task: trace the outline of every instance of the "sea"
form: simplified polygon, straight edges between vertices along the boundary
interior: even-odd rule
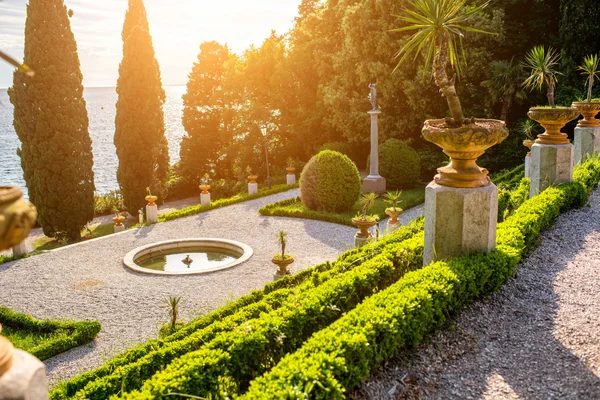
[[[92,147],[94,159],[94,171],[96,191],[100,193],[105,193],[119,188],[116,175],[118,164],[115,147],[113,141],[115,129],[115,120],[117,96],[115,88],[94,88],[84,88],[84,95],[87,105],[89,121],[89,131],[92,141]],[[27,199],[27,190],[17,150],[20,146],[20,141],[13,127],[13,107],[9,100],[7,89],[0,89],[0,186],[10,185],[21,187]],[[185,92],[185,86],[165,86],[166,100],[164,107],[166,135],[169,145],[170,161],[175,164],[179,159],[179,149],[184,130],[182,123],[183,104],[182,96]]]

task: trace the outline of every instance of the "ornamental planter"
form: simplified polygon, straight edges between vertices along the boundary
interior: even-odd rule
[[[200,184],[199,188],[202,192],[202,194],[208,194],[211,187],[210,185],[203,185],[205,184],[201,185]]]
[[[354,218],[353,217],[352,222],[355,226],[359,228],[359,232],[356,233],[356,238],[364,239],[368,239],[372,236],[369,230],[369,229],[377,224],[378,223],[374,220],[370,220],[358,218]]]
[[[450,164],[444,167],[439,168],[434,180],[438,185],[457,188],[475,188],[487,186],[491,184],[487,169],[479,167],[476,162],[477,158],[484,154],[485,150],[501,142],[508,137],[509,132],[504,121],[485,119],[474,119],[472,123],[456,127],[447,126],[446,119],[426,120],[422,130],[422,134],[424,138],[442,148],[445,154],[450,157]]]
[[[384,212],[390,217],[390,219],[387,224],[391,224],[393,225],[398,224],[400,223],[398,219],[399,216],[404,212],[402,209],[398,208],[394,209],[395,208],[389,208]]]
[[[596,101],[584,101],[580,102],[573,102],[572,107],[576,108],[579,112],[585,118],[579,121],[578,127],[588,128],[593,127],[600,127],[600,120],[596,119],[596,115],[600,112],[600,102]]]
[[[251,181],[248,183],[252,184],[256,184],[257,183],[256,181],[258,177],[257,175],[249,175],[248,178]]]
[[[283,259],[280,254],[272,257],[272,262],[279,267],[274,276],[274,280],[277,280],[287,275],[290,275],[290,270],[289,272],[288,266],[294,262],[294,258],[290,255],[286,255]]]
[[[523,143],[524,146],[528,148],[529,152],[528,152],[527,156],[531,156],[531,150],[534,143],[534,141],[530,140],[524,140]]]
[[[529,118],[540,123],[546,130],[544,133],[540,134],[535,142],[537,144],[560,145],[570,143],[568,136],[560,131],[567,123],[579,117],[580,112],[575,107],[558,107],[554,108],[538,107],[533,107],[528,113]]]
[[[12,187],[0,186],[0,251],[5,250],[17,245],[25,239],[29,234],[35,223],[37,215],[36,208],[22,198],[22,191],[16,187]]]
[[[147,195],[145,198],[145,199],[148,203],[148,206],[153,206],[157,205],[155,203],[158,198],[157,196],[151,195]]]
[[[287,167],[286,170],[287,174],[292,175],[296,174],[295,173],[295,167]]]
[[[115,222],[115,226],[123,226],[123,220],[124,222],[126,218],[124,216],[120,215],[119,216],[113,217],[113,221]]]

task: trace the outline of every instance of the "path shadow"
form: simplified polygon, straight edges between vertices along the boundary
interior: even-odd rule
[[[146,226],[143,226],[137,229],[135,233],[135,238],[138,239],[142,239],[147,238],[150,233],[154,230],[155,225],[154,224]]]
[[[68,362],[78,360],[83,358],[96,351],[98,346],[96,340],[93,341],[74,348],[64,352],[56,355],[50,358],[43,361],[46,367],[47,375],[51,375],[56,368],[61,366]]]

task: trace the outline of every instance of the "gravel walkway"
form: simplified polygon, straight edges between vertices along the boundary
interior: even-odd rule
[[[487,299],[472,304],[443,330],[436,333],[425,343],[413,351],[407,351],[385,366],[349,397],[356,399],[430,399],[600,399],[600,194],[597,190],[591,199],[591,206],[562,215],[553,229],[543,235],[541,244],[518,269],[516,275],[498,292]]]
[[[169,296],[182,296],[181,315],[187,320],[216,308],[271,281],[276,268],[270,261],[271,255],[277,252],[276,233],[283,228],[289,235],[289,252],[296,255],[296,262],[290,266],[294,272],[335,257],[353,244],[354,228],[318,221],[258,216],[257,211],[261,206],[298,195],[298,189],[286,192],[218,209],[197,215],[80,243],[26,259],[0,265],[0,303],[38,318],[65,318],[79,320],[91,319],[101,321],[103,328],[96,341],[64,353],[46,361],[51,384],[98,366],[120,351],[156,336],[159,328],[168,318],[168,313],[162,306],[162,300]],[[136,247],[157,241],[192,237],[216,237],[241,241],[254,248],[254,255],[249,261],[236,267],[211,274],[181,277],[144,275],[131,272],[122,265],[123,256]]]

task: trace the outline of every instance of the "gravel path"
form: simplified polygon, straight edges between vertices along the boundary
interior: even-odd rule
[[[562,215],[553,229],[543,235],[541,244],[518,269],[516,275],[498,292],[487,299],[472,304],[443,330],[436,333],[425,343],[413,351],[407,351],[386,365],[349,397],[356,399],[423,399],[600,399],[600,247],[600,194],[597,190],[591,198],[591,206]]]
[[[326,260],[334,258],[353,244],[354,228],[319,221],[259,216],[257,210],[263,205],[299,195],[297,189],[286,192],[218,209],[197,215],[80,243],[26,259],[0,265],[0,303],[38,318],[65,318],[79,320],[91,319],[101,321],[103,328],[96,341],[64,353],[46,361],[51,384],[102,364],[115,354],[140,342],[156,337],[159,327],[168,320],[168,315],[161,303],[166,296],[182,296],[181,315],[187,320],[216,308],[271,281],[276,268],[270,261],[271,255],[277,252],[276,233],[283,228],[288,232],[289,252],[296,255],[296,261],[290,268],[295,272]],[[209,274],[183,277],[143,275],[131,272],[122,265],[123,256],[136,247],[157,241],[192,237],[216,237],[241,241],[254,248],[254,255],[249,261],[233,268]]]

